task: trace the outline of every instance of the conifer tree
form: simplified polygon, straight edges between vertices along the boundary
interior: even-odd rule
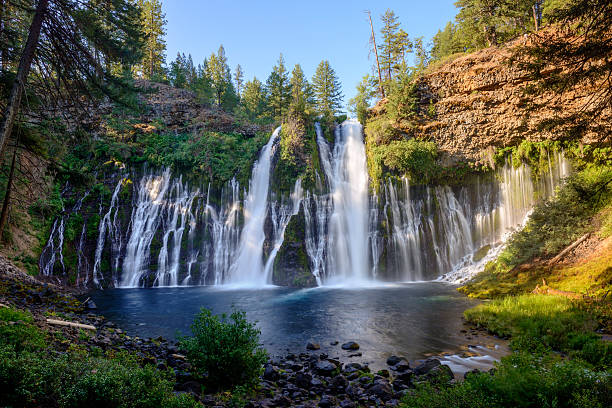
[[[242,105],[244,108],[249,119],[253,121],[263,118],[266,107],[266,96],[265,89],[261,81],[254,77],[253,80],[246,82],[242,96]]]
[[[306,78],[300,65],[296,64],[293,70],[290,82],[291,88],[291,95],[290,110],[303,115],[311,115],[313,108],[313,98],[311,86]]]
[[[398,32],[400,24],[397,17],[393,11],[388,8],[381,18],[383,25],[381,29],[382,40],[379,46],[380,60],[381,69],[383,72],[384,80],[388,80],[392,79],[392,68],[396,65],[397,45]]]
[[[236,94],[239,98],[243,95],[242,94],[244,87],[244,73],[240,64],[238,64],[235,69],[234,77]]]
[[[357,94],[349,100],[349,109],[351,113],[355,114],[360,122],[365,125],[367,117],[367,109],[369,108],[371,100],[373,99],[376,93],[376,79],[369,75],[365,75],[357,86]]]
[[[184,54],[178,53],[175,60],[171,62],[170,67],[169,74],[169,78],[173,86],[179,88],[185,88],[187,84],[187,76],[186,63]]]
[[[143,77],[148,79],[163,78],[164,69],[166,45],[164,37],[166,33],[165,26],[167,22],[165,18],[160,0],[138,0],[138,4],[141,9],[141,24],[143,28],[144,41],[142,65],[140,70]]]
[[[277,64],[273,69],[266,82],[266,87],[268,98],[268,107],[274,120],[280,122],[288,110],[291,98],[291,86],[288,73],[284,63],[284,59],[282,54],[280,54]]]
[[[323,60],[318,66],[315,74],[312,80],[312,84],[314,96],[316,113],[329,119],[339,112],[343,96],[341,90],[341,85],[337,77],[335,72],[327,60]]]
[[[205,74],[209,79],[212,89],[214,97],[214,103],[218,106],[226,108],[235,106],[236,95],[232,82],[230,69],[227,62],[227,59],[223,45],[221,45],[218,50],[217,54],[212,53],[207,62],[205,70]]]

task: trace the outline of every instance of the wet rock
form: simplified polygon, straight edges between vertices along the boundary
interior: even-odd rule
[[[339,393],[343,393],[348,384],[347,380],[344,376],[339,374],[332,379],[330,383],[330,386],[334,392]]]
[[[344,350],[349,350],[354,351],[359,349],[360,347],[358,343],[351,341],[349,342],[343,343],[341,347]]]
[[[352,401],[348,400],[344,400],[340,402],[339,406],[342,408],[353,408],[356,406]]]
[[[89,300],[85,303],[85,307],[88,309],[93,310],[97,309],[97,306],[93,300]]]
[[[384,401],[390,400],[393,396],[392,390],[388,384],[384,383],[375,383],[367,389],[368,394],[377,398],[379,398]]]
[[[403,359],[397,356],[393,355],[388,358],[387,359],[386,363],[390,366],[396,366]]]
[[[270,364],[266,364],[264,368],[264,372],[263,377],[266,380],[271,381],[275,381],[279,378],[279,374],[277,369],[272,365]]]
[[[434,368],[440,366],[441,364],[439,360],[434,358],[431,358],[426,360],[426,361],[419,365],[413,370],[415,375],[419,375],[418,376],[426,374]]]
[[[327,376],[331,376],[336,369],[337,369],[336,365],[331,362],[327,360],[323,360],[316,363],[315,368],[316,372],[321,375]]]
[[[400,361],[400,362],[392,367],[390,368],[394,371],[399,372],[403,372],[409,370],[410,368],[409,364],[405,361]]]
[[[309,350],[319,350],[320,348],[320,344],[316,343],[311,343],[309,342],[306,347],[308,351]]]
[[[395,381],[399,381],[404,384],[408,385],[412,382],[413,374],[412,370],[407,370],[402,372],[396,373],[395,377]]]
[[[352,353],[348,355],[348,358],[359,357],[363,356],[362,355],[361,351],[356,353]]]
[[[444,384],[449,382],[453,380],[454,376],[451,369],[446,365],[440,365],[431,369],[425,376],[429,381],[440,384]]]
[[[332,396],[327,395],[323,395],[319,402],[318,406],[322,408],[327,408],[332,407],[336,405],[336,399]]]
[[[385,378],[389,378],[390,376],[390,374],[388,370],[384,369],[377,371],[377,375],[378,375]]]
[[[358,363],[353,362],[345,365],[343,371],[346,373],[351,373],[362,370],[362,365]]]
[[[175,388],[179,391],[182,391],[197,395],[199,395],[202,391],[202,386],[199,382],[193,381],[188,381],[186,382],[181,384]]]
[[[339,344],[339,342],[337,341],[333,341],[329,343],[331,344],[329,345],[335,346]]]
[[[306,389],[310,388],[311,383],[312,379],[313,379],[311,375],[306,373],[297,373],[294,379],[294,384],[300,388]]]

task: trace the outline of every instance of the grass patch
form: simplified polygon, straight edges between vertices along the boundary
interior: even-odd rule
[[[591,305],[564,297],[529,294],[495,300],[465,311],[464,316],[468,321],[497,335],[512,338],[511,347],[515,350],[536,353],[545,353],[551,350],[559,351],[580,359],[599,368],[609,368],[612,364],[612,345],[608,342],[604,342],[593,332],[598,326],[598,320]]]

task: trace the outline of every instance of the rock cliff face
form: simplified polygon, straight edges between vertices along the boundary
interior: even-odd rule
[[[400,125],[400,129],[415,136],[435,141],[447,162],[483,159],[487,148],[514,145],[524,139],[532,141],[553,140],[565,140],[573,136],[569,127],[558,127],[551,131],[544,126],[544,120],[568,118],[582,110],[600,84],[596,83],[581,84],[561,94],[546,93],[536,96],[528,91],[536,85],[526,71],[521,70],[516,64],[510,64],[509,59],[516,47],[524,44],[528,39],[521,38],[502,47],[493,47],[454,59],[424,77],[419,87],[420,112],[426,113],[432,103],[436,112],[430,112],[430,117],[420,123],[415,130],[410,130],[405,126]],[[590,121],[581,131],[580,140],[586,144],[612,143],[612,108],[605,109],[598,119]],[[553,68],[541,74],[545,77],[558,73],[558,69]]]

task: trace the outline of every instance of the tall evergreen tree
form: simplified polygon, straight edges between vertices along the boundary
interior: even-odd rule
[[[381,29],[382,40],[379,46],[380,64],[384,77],[383,81],[392,79],[393,69],[396,64],[398,32],[400,25],[398,18],[392,10],[388,9],[381,17],[383,25]]]
[[[152,79],[162,77],[164,72],[163,68],[165,61],[165,57],[166,45],[164,37],[166,33],[165,26],[167,22],[165,18],[160,0],[138,0],[138,4],[141,9],[141,22],[143,29],[145,42],[143,48],[143,56],[141,68],[141,72],[142,76],[148,79]]]
[[[335,72],[327,60],[323,60],[318,66],[312,81],[316,113],[328,118],[332,117],[338,113],[341,107],[341,102],[343,97],[341,89],[341,85],[337,77]]]
[[[249,119],[254,121],[263,117],[265,113],[266,103],[266,96],[265,89],[261,81],[254,77],[253,80],[246,82],[242,96],[242,104]]]
[[[109,69],[113,63],[123,57],[122,63],[129,66],[140,57],[140,31],[137,19],[137,8],[128,0],[110,0],[112,9],[105,3],[94,1],[84,4],[70,0],[38,0],[34,10],[28,7],[23,9],[23,13],[30,13],[30,22],[26,40],[19,54],[15,53],[15,62],[4,66],[16,67],[15,75],[9,87],[11,91],[4,108],[4,114],[0,123],[0,157],[4,152],[5,146],[10,137],[17,118],[24,90],[28,88],[29,92],[38,95],[42,102],[51,104],[61,101],[68,107],[70,103],[79,105],[85,96],[94,97],[93,89],[100,90],[112,96],[116,96],[108,85],[119,81]],[[31,66],[36,65],[36,75],[30,75]]]
[[[370,105],[371,100],[373,99],[376,93],[376,79],[369,75],[365,75],[357,86],[357,94],[349,100],[349,111],[357,116],[358,119],[364,126],[367,118],[367,111]]]
[[[266,82],[266,87],[268,98],[268,108],[270,109],[271,115],[276,121],[280,122],[288,110],[291,98],[291,86],[288,73],[284,63],[284,59],[282,54],[280,54],[277,64],[273,69]]]
[[[432,60],[439,60],[447,56],[463,51],[464,49],[461,44],[460,40],[457,35],[457,29],[456,25],[449,21],[443,30],[438,30],[437,34],[433,38],[433,45],[431,51],[431,56]]]
[[[303,115],[310,115],[313,110],[313,98],[311,86],[306,78],[300,65],[296,64],[292,72],[292,75],[290,80],[291,90],[291,95],[290,110]]]
[[[168,75],[172,85],[178,88],[185,88],[187,84],[187,68],[184,54],[178,53],[175,60],[171,62],[169,71]]]
[[[217,54],[212,53],[207,62],[205,74],[209,79],[212,89],[214,97],[214,102],[217,106],[224,107],[224,109],[235,106],[236,99],[235,90],[232,83],[231,73],[227,61],[227,59],[223,45],[221,45],[218,50]]]
[[[236,94],[239,98],[243,95],[242,94],[244,87],[244,73],[242,68],[240,64],[238,64],[235,69],[234,77]]]

